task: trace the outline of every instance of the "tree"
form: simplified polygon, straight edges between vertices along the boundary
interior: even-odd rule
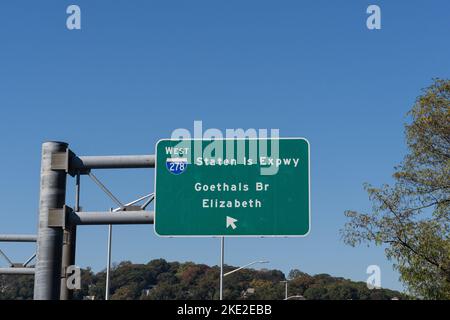
[[[254,294],[249,296],[249,299],[254,300],[276,300],[284,298],[284,288],[280,282],[274,282],[267,280],[255,279],[250,282],[249,287],[250,288],[254,289]]]
[[[33,297],[33,290],[34,278],[29,275],[0,275],[0,300],[7,300],[11,299],[24,300],[31,300]]]
[[[112,300],[130,300],[141,299],[164,300],[192,299],[201,300],[217,300],[219,296],[219,274],[220,270],[218,266],[211,267],[191,262],[182,263],[176,262],[167,262],[161,258],[145,264],[133,264],[127,261],[116,265],[112,270],[110,287]],[[294,269],[290,275],[298,275],[289,281],[289,295],[303,295],[310,299],[389,299],[393,297],[406,298],[398,292],[384,289],[374,290],[369,290],[364,282],[354,282],[346,279],[333,277],[326,274],[310,275]],[[284,293],[285,285],[279,282],[286,279],[284,273],[279,270],[265,270],[243,269],[226,277],[224,295],[226,299],[246,300],[267,299],[284,299]],[[33,299],[33,277],[26,275],[0,275],[0,299]],[[94,274],[91,268],[81,270],[82,288],[74,292],[74,299],[80,300],[87,296],[94,296],[96,300],[103,300],[105,296],[105,284],[106,276],[104,270]],[[227,266],[228,270],[234,270],[235,266]]]
[[[218,267],[211,267],[213,268],[208,268],[200,278],[197,283],[193,291],[193,295],[195,299],[208,300],[214,300],[218,299],[219,295],[219,283],[218,278],[219,280],[220,271]]]
[[[310,287],[304,292],[304,297],[308,300],[329,300],[328,292],[327,288],[315,285],[314,285]]]
[[[303,277],[307,276],[307,274],[297,269],[293,269],[289,272],[288,277],[288,279],[292,280],[296,278]]]
[[[301,275],[297,274],[295,277],[292,272],[292,270],[289,274],[290,281],[289,284],[290,291],[296,293],[294,294],[304,295],[304,292],[311,286],[315,283],[315,278],[305,273],[299,271]]]
[[[450,299],[450,216],[449,212],[450,194],[450,81],[437,79],[417,99],[410,113],[411,123],[406,125],[405,129],[408,152],[403,161],[395,170],[393,186],[384,185],[379,188],[367,185],[365,187],[373,204],[372,213],[363,213],[347,210],[345,214],[349,219],[342,231],[343,238],[346,243],[354,246],[363,242],[386,246],[386,256],[394,262],[394,267],[400,272],[400,278],[406,285],[411,293],[419,298],[432,299]]]
[[[328,287],[328,293],[329,299],[334,300],[353,300],[358,299],[359,295],[359,293],[357,289],[350,283],[344,281],[341,283],[337,283],[333,284]]]

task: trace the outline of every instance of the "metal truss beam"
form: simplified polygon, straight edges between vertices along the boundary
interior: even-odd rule
[[[137,224],[154,224],[154,211],[117,211],[115,212],[74,212],[70,213],[69,218],[69,223],[75,225],[114,225]]]
[[[155,155],[128,155],[126,156],[86,156],[74,157],[70,163],[70,169],[74,171],[86,172],[92,169],[121,169],[144,168],[155,168]]]
[[[1,274],[16,275],[34,275],[35,273],[35,268],[18,268],[14,267],[16,268],[0,268],[0,276]]]
[[[36,235],[20,234],[0,234],[0,242],[36,242],[37,238],[37,236]]]

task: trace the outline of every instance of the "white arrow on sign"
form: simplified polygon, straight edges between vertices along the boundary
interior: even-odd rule
[[[235,224],[238,220],[228,216],[226,218],[226,228],[229,228],[231,226],[233,230],[236,229],[237,226]]]

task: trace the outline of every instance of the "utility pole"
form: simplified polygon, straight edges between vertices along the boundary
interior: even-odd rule
[[[37,262],[35,271],[34,300],[56,300],[60,298],[62,255],[63,231],[61,228],[55,228],[49,227],[49,217],[51,209],[59,209],[63,208],[65,204],[66,186],[66,179],[67,173],[63,170],[53,170],[52,164],[55,160],[55,154],[67,152],[68,144],[61,142],[45,142],[42,146],[41,171],[40,178],[40,191],[39,220],[37,242]]]

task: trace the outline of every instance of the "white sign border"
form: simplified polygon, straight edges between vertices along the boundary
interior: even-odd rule
[[[310,149],[310,143],[308,139],[303,137],[280,137],[276,138],[231,138],[209,139],[196,138],[184,139],[175,139],[167,138],[159,139],[155,146],[155,167],[154,190],[154,218],[153,225],[154,232],[158,237],[165,238],[220,238],[224,237],[229,238],[306,238],[311,232],[311,164],[310,160],[311,156]],[[157,178],[157,171],[158,159],[157,154],[158,148],[158,144],[163,141],[196,141],[200,140],[213,141],[220,140],[218,141],[235,140],[302,140],[306,142],[308,147],[308,206],[309,204],[308,213],[309,224],[308,227],[308,232],[303,235],[161,235],[156,230],[156,222],[157,214],[156,210],[157,200],[156,184]]]

